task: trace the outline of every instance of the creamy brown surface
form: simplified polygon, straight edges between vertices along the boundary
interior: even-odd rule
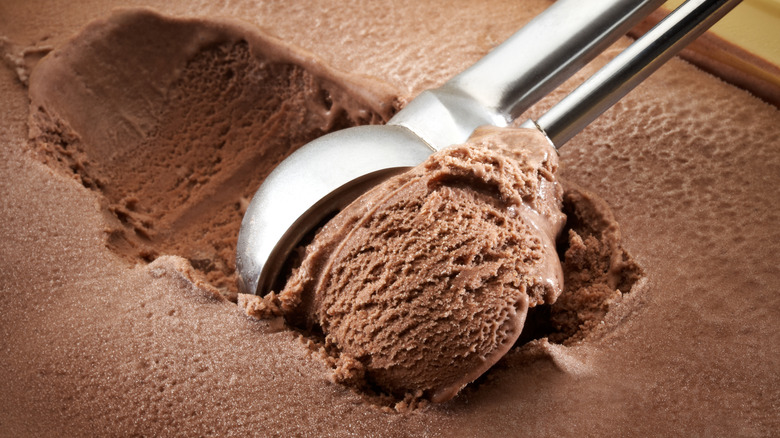
[[[107,16],[111,6],[149,4],[174,15],[233,16],[314,53],[339,70],[384,78],[403,100],[465,68],[542,8],[545,2],[465,4],[457,8],[435,2],[415,3],[306,2],[213,5],[184,2],[84,2],[74,5],[13,1],[0,3],[0,31],[5,68],[0,68],[0,242],[0,366],[8,376],[0,384],[0,433],[5,436],[231,434],[494,436],[525,432],[538,435],[685,435],[770,436],[778,429],[780,316],[778,253],[780,236],[777,187],[780,183],[780,116],[778,110],[680,61],[672,61],[570,143],[561,152],[563,178],[603,196],[621,225],[624,245],[646,271],[641,290],[612,297],[606,312],[587,339],[566,344],[538,341],[509,353],[493,370],[450,402],[422,407],[410,413],[388,413],[343,386],[331,384],[331,371],[294,333],[275,323],[250,321],[231,303],[220,298],[186,259],[170,256],[134,266],[112,246],[105,229],[117,229],[101,193],[66,175],[69,167],[41,159],[35,139],[28,140],[29,91],[23,82],[28,68],[49,48],[59,46],[91,19]],[[99,117],[74,132],[86,143]],[[563,92],[559,91],[530,112],[537,115]],[[160,39],[148,47],[157,50],[177,41]],[[184,250],[162,245],[161,254]],[[618,232],[608,227],[590,235]]]

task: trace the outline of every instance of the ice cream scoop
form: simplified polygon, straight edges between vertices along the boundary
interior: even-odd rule
[[[321,333],[327,353],[336,363],[334,379],[345,384],[377,390],[403,399],[408,395],[445,402],[494,365],[512,348],[523,330],[529,308],[554,303],[562,293],[564,275],[555,243],[567,219],[562,210],[564,190],[557,180],[558,154],[536,129],[485,127],[478,128],[466,144],[450,146],[429,156],[422,164],[391,178],[363,194],[319,229],[281,291],[263,298],[277,307],[290,324]]]
[[[532,104],[555,88],[663,2],[658,0],[603,0],[584,2],[577,0],[559,0],[478,62],[437,89],[423,92],[390,120],[387,125],[350,128],[324,136],[300,148],[281,163],[268,177],[255,194],[243,219],[238,239],[236,262],[239,278],[239,289],[245,293],[262,294],[268,292],[288,254],[308,231],[345,206],[370,187],[393,175],[421,163],[433,152],[450,145],[464,143],[476,127],[484,125],[506,126]]]
[[[633,45],[535,123],[529,120],[525,129],[479,128],[467,143],[438,150],[422,164],[371,189],[340,212],[320,229],[282,291],[267,297],[291,323],[309,329],[316,328],[324,337],[324,346],[336,363],[336,380],[367,386],[401,398],[410,395],[445,402],[501,359],[516,342],[524,326],[529,307],[555,303],[563,288],[563,274],[556,246],[565,218],[561,211],[563,191],[556,178],[558,156],[553,148],[562,144],[661,64],[689,39],[737,3],[733,1],[690,2]]]

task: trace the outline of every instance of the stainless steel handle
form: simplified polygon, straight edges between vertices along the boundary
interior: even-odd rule
[[[464,142],[477,126],[488,124],[505,126],[534,103],[563,82],[661,4],[664,0],[558,0],[508,39],[468,69],[453,78],[439,88],[423,92],[387,123],[407,127],[436,150],[450,145]]]
[[[589,0],[559,0],[471,67],[445,83],[444,88],[457,88],[496,113],[504,115],[509,123],[534,103],[550,92],[623,35],[643,18],[664,2],[655,0]]]
[[[699,36],[737,5],[742,0],[688,0],[648,32],[635,42],[542,116],[536,122],[528,121],[523,125],[530,128],[534,125],[544,132],[557,149],[584,128],[693,40]]]

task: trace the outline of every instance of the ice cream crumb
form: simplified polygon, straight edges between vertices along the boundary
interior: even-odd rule
[[[183,258],[176,256],[163,256],[158,258],[153,262],[146,266],[145,268],[153,278],[169,277],[177,280],[182,284],[183,289],[196,296],[223,301],[225,300],[220,291],[203,278],[201,274],[197,271]]]
[[[282,312],[278,305],[277,296],[274,292],[272,292],[262,297],[248,294],[238,294],[238,306],[244,310],[248,316],[258,319],[268,319],[281,316]]]

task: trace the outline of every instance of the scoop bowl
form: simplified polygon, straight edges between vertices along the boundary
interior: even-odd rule
[[[325,218],[340,210],[369,188],[392,176],[418,164],[431,154],[431,148],[409,130],[400,126],[363,126],[338,131],[319,138],[298,149],[275,168],[255,194],[245,214],[238,239],[236,264],[239,272],[239,289],[246,292],[271,289],[276,274],[281,268],[287,256],[301,239]]]

